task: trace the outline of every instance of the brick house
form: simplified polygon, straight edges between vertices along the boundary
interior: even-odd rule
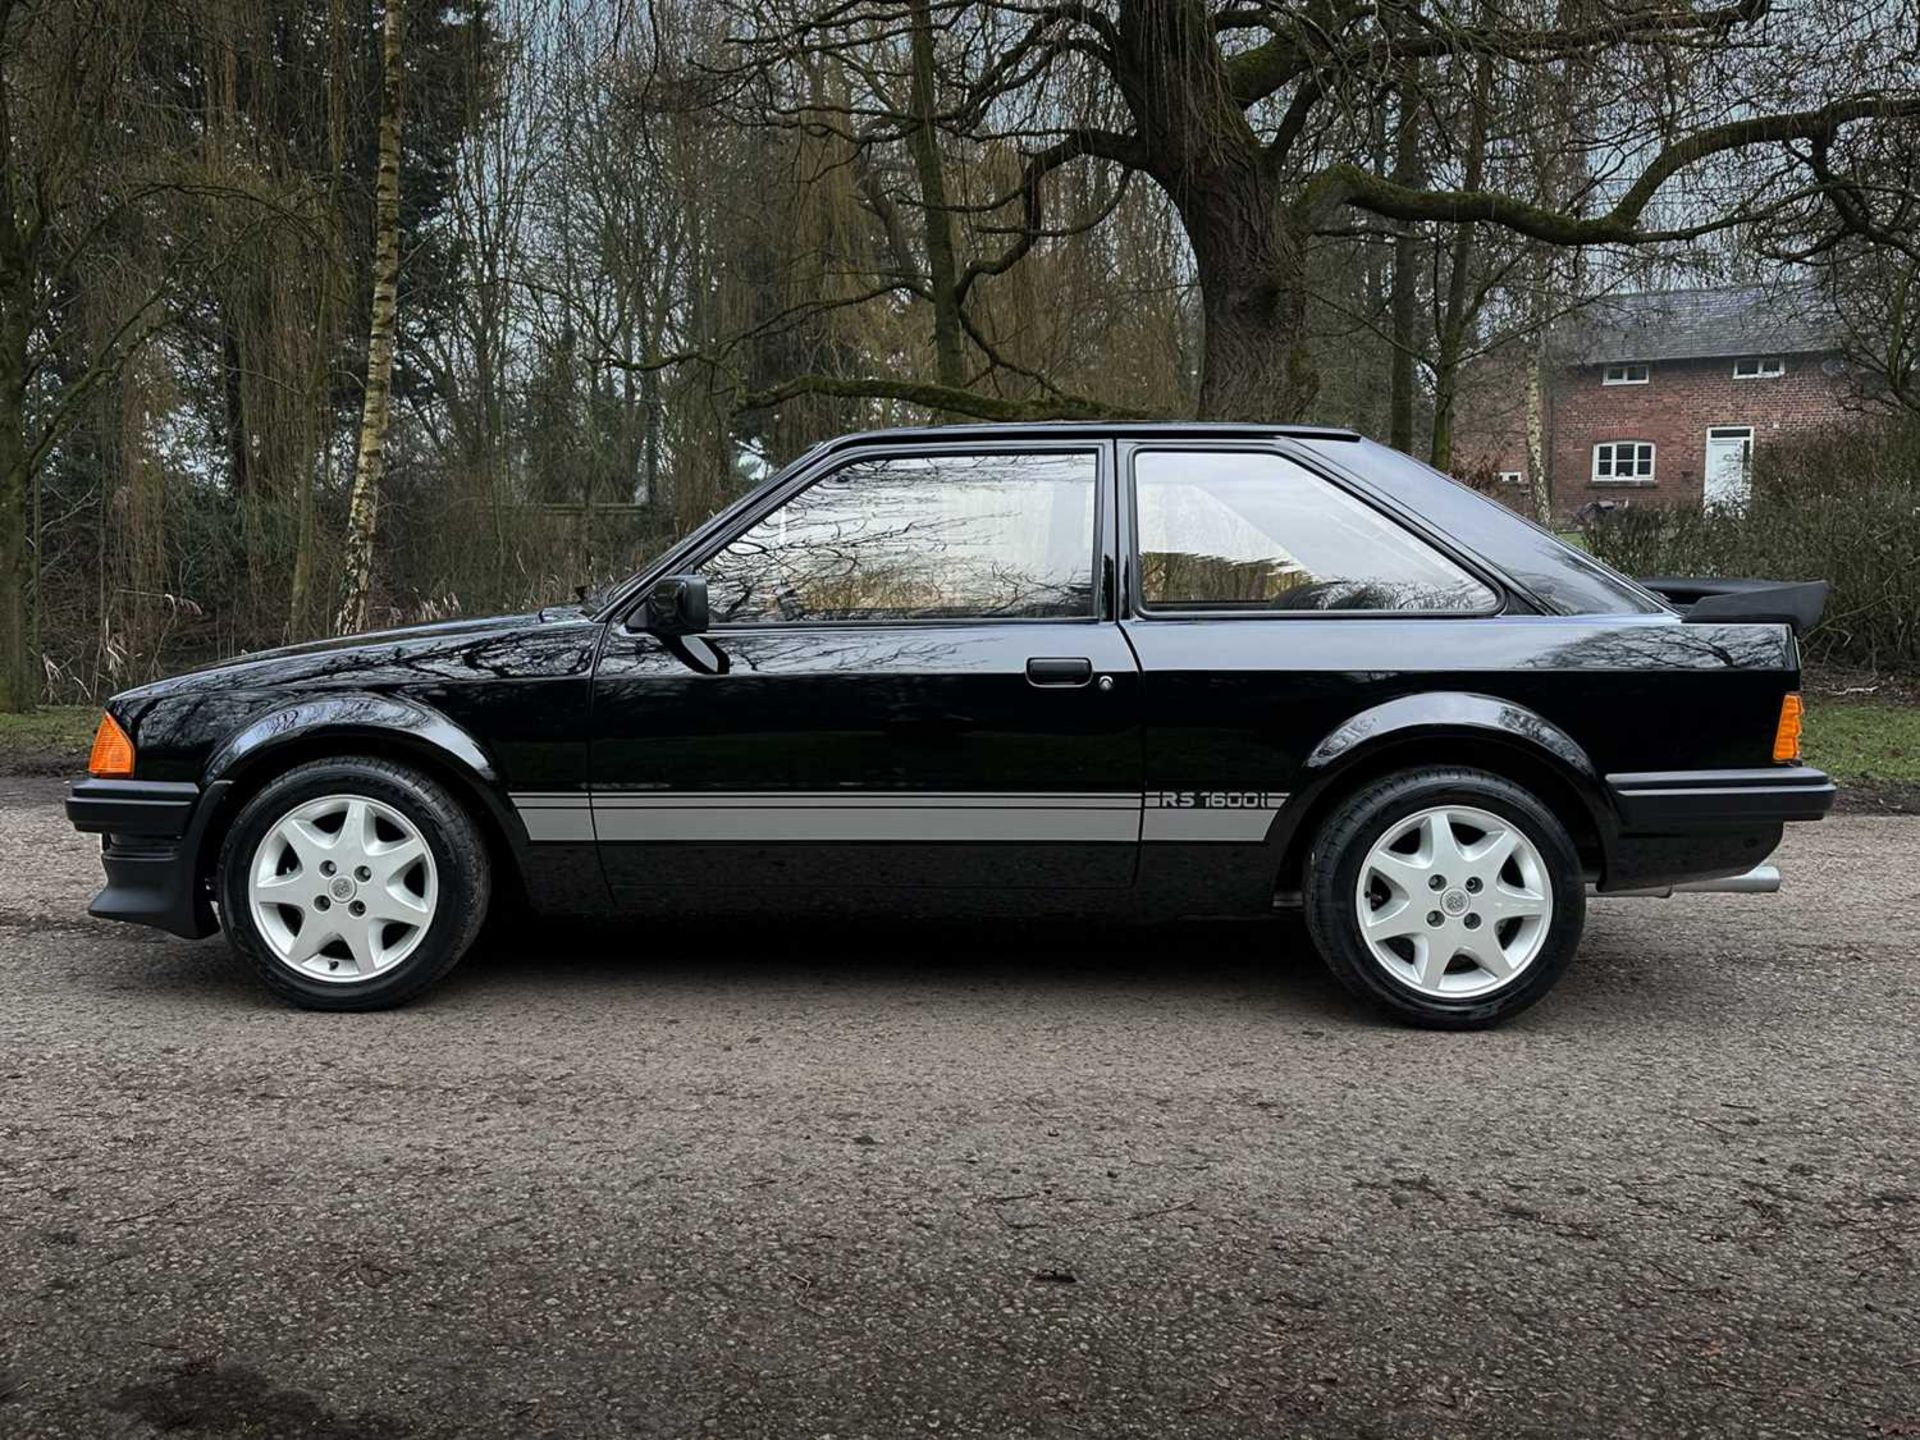
[[[1643,505],[1736,501],[1744,497],[1752,456],[1774,442],[1852,420],[1850,372],[1835,345],[1831,324],[1805,293],[1754,286],[1609,296],[1554,328],[1548,339],[1550,373],[1544,391],[1543,438],[1555,513],[1566,517],[1596,499]],[[1494,493],[1521,509],[1528,508],[1525,362],[1491,356],[1464,390],[1455,473],[1498,477]]]

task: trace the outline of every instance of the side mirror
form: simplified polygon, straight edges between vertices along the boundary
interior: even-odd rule
[[[667,576],[655,583],[648,595],[645,608],[646,628],[651,634],[666,637],[704,634],[711,626],[707,583],[704,577],[696,575]]]

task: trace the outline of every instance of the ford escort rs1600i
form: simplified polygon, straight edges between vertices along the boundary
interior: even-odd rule
[[[1540,999],[1573,959],[1590,895],[1689,887],[1767,890],[1784,822],[1822,817],[1834,787],[1799,759],[1798,630],[1818,619],[1824,587],[1630,581],[1476,491],[1347,431],[1272,426],[1074,424],[937,428],[852,436],[816,448],[628,579],[576,604],[296,645],[126,691],[107,703],[90,770],[67,801],[73,824],[101,835],[107,881],[91,912],[199,938],[221,928],[269,987],[301,1006],[361,1011],[415,997],[459,960],[503,896],[545,915],[870,907],[914,921],[937,914],[1256,915],[1298,906],[1320,955],[1355,994],[1403,1020],[1445,1028],[1489,1024]]]

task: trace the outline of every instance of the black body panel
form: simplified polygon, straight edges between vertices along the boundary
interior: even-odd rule
[[[1341,432],[1261,426],[973,426],[850,438],[820,447],[592,606],[430,626],[289,648],[125,692],[108,705],[137,746],[136,781],[85,782],[69,801],[74,824],[103,835],[108,882],[93,911],[198,936],[214,927],[208,877],[224,829],[252,790],[290,766],[324,754],[371,752],[418,766],[480,817],[497,865],[542,909],[884,905],[888,908],[1261,913],[1296,884],[1306,845],[1331,802],[1365,776],[1407,766],[1468,763],[1498,770],[1542,795],[1573,832],[1590,878],[1617,889],[1732,873],[1764,860],[1786,822],[1824,814],[1833,788],[1819,772],[1769,763],[1782,698],[1799,683],[1796,641],[1779,623],[1689,623],[1654,595],[1485,498],[1398,454]],[[645,633],[643,597],[856,456],[1071,449],[1099,457],[1091,618],[765,623],[680,635]],[[1128,461],[1136,448],[1172,446],[1283,455],[1468,573],[1498,603],[1475,614],[1350,614],[1309,610],[1149,616],[1140,604]]]
[[[1138,672],[1116,625],[1090,621],[729,631],[708,637],[726,673],[698,671],[654,637],[615,630],[600,663],[593,716],[594,823],[615,892],[708,887],[747,876],[756,887],[845,884],[988,888],[1125,887],[1133,881],[1141,783]],[[1029,672],[1034,661],[1075,661],[1086,682],[1059,684]]]

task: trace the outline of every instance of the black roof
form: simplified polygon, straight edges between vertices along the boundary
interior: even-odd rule
[[[917,427],[901,427],[850,433],[825,442],[818,449],[833,450],[876,444],[903,443],[935,443],[956,440],[1011,440],[1084,436],[1088,438],[1212,438],[1216,439],[1285,437],[1305,439],[1354,441],[1361,438],[1356,431],[1337,427],[1272,423],[1178,420],[1050,421],[989,422]]]
[[[1821,352],[1837,348],[1836,323],[1831,311],[1808,286],[1751,285],[1735,287],[1613,294],[1594,301],[1553,328],[1551,344],[1563,363],[1578,365],[1770,356]]]

